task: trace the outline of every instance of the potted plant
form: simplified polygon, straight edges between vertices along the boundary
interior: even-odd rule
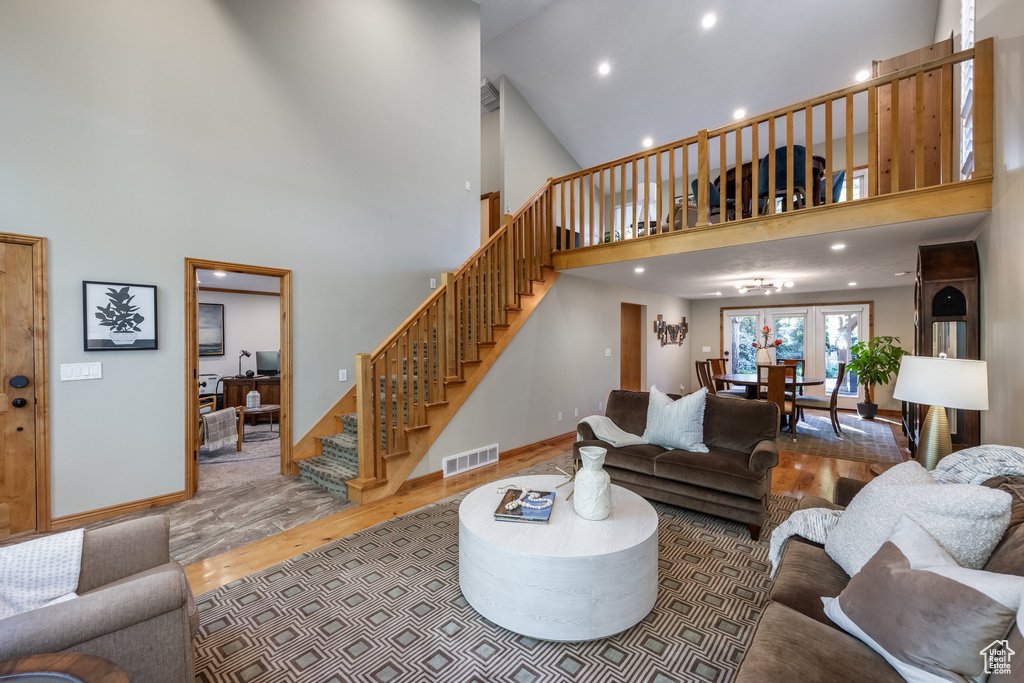
[[[850,347],[852,357],[847,366],[847,372],[856,373],[859,383],[865,386],[865,401],[857,403],[858,414],[865,419],[872,419],[877,415],[878,407],[873,401],[873,393],[874,385],[887,383],[899,369],[901,357],[909,353],[898,345],[900,341],[898,337],[888,336],[876,336],[867,341],[860,341]]]
[[[756,341],[752,343],[753,348],[757,349],[756,358],[757,365],[772,364],[772,358],[769,350],[775,349],[784,343],[782,339],[776,339],[773,341],[768,341],[771,334],[770,327],[766,325],[761,328],[760,334],[763,340],[760,344]]]
[[[110,337],[114,345],[129,345],[135,342],[140,331],[139,325],[145,318],[137,312],[140,307],[132,305],[134,295],[129,295],[129,286],[119,289],[109,288],[106,293],[109,300],[106,306],[98,306],[95,315],[100,321],[98,325],[111,328]]]

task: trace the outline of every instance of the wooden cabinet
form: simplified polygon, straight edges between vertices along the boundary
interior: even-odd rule
[[[260,393],[261,399],[261,404],[280,404],[280,376],[266,377],[261,376],[249,378],[226,378],[222,380],[224,396],[224,408],[241,406],[245,406],[247,394],[254,389]],[[254,425],[256,421],[269,422],[272,418],[271,414],[256,416],[251,416],[249,422]]]

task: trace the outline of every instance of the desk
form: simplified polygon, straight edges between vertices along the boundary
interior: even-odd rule
[[[755,372],[750,374],[716,374],[711,377],[714,381],[720,381],[745,387],[748,399],[757,399],[758,376]],[[797,387],[813,386],[824,385],[825,379],[798,376],[795,381]],[[787,382],[787,387],[792,387],[794,382]]]
[[[252,378],[243,377],[223,378],[224,408],[233,407],[244,407],[246,403],[246,394],[255,389],[260,395],[262,404],[280,404],[280,376],[257,376]],[[271,414],[252,414],[251,410],[246,410],[246,417],[251,425],[255,425],[257,421],[265,422],[273,419]]]

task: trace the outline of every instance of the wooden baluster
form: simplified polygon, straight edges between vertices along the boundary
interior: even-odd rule
[[[626,213],[625,207],[626,203],[625,198],[626,194],[627,176],[627,162],[623,162],[620,166],[621,167],[620,202],[620,228],[617,240],[625,239]],[[614,229],[611,236],[612,242],[617,241]]]
[[[638,233],[637,227],[638,215],[638,164],[636,158],[632,162],[632,184],[631,188],[632,198],[632,236],[636,237]],[[627,239],[627,234],[623,230],[622,239]]]
[[[787,156],[787,170],[786,181],[787,197],[784,205],[788,211],[793,210],[794,182],[794,156],[793,133],[793,112],[791,111],[786,113],[787,139],[787,144],[786,148]]]
[[[953,129],[952,125],[953,117],[953,93],[952,64],[947,64],[942,66],[941,80],[940,123],[941,183],[949,183],[953,181],[952,166]]]
[[[435,302],[428,311],[429,319],[429,329],[430,336],[428,340],[429,355],[428,370],[430,379],[431,395],[432,402],[439,402],[443,400],[440,353],[440,339],[443,331],[439,326],[439,303]]]
[[[417,377],[416,386],[419,397],[419,406],[417,424],[422,425],[427,424],[426,415],[426,406],[429,401],[428,383],[429,375],[427,362],[428,356],[428,334],[426,316],[425,311],[418,320],[416,329],[419,348],[419,352],[417,356]]]
[[[814,195],[813,172],[813,115],[812,106],[808,105],[805,109],[805,174],[804,178],[805,182],[805,206],[815,206],[818,202],[821,195]],[[823,177],[820,184],[824,184],[825,180]]]
[[[559,182],[560,192],[560,211],[561,219],[558,227],[559,233],[559,239],[561,246],[561,250],[567,250],[567,240],[566,236],[567,232],[566,209],[566,182]],[[510,225],[508,230],[512,231],[512,225]]]
[[[492,307],[491,303],[492,291],[492,283],[491,279],[492,273],[491,261],[490,257],[491,251],[489,248],[481,255],[482,269],[481,275],[482,277],[481,285],[483,292],[481,299],[483,325],[482,340],[488,342],[493,341],[492,324]]]
[[[774,215],[776,212],[776,195],[777,191],[776,182],[776,148],[775,135],[776,117],[771,117],[768,122],[768,143],[769,169],[767,206],[769,215]]]
[[[639,237],[642,229],[645,236],[648,234],[647,230],[649,218],[649,209],[650,199],[649,195],[650,175],[649,155],[644,155],[644,167],[642,183],[642,190],[643,205],[638,207],[638,216],[634,231],[634,237]],[[634,187],[634,199],[636,196],[636,187]],[[637,205],[636,200],[633,205]]]
[[[602,242],[605,228],[605,198],[604,185],[605,169],[600,169],[598,188],[599,196],[598,200],[599,204],[599,217],[594,245]]]
[[[892,160],[890,173],[891,177],[891,192],[895,193],[901,190],[900,183],[900,148],[899,121],[900,95],[899,78],[891,80],[891,118],[890,127]],[[851,132],[853,127],[848,127]]]
[[[914,144],[915,170],[915,188],[922,188],[928,185],[925,176],[925,162],[926,154],[924,125],[925,121],[924,79],[926,75],[920,71],[915,74],[914,82],[915,92],[915,140]]]
[[[460,318],[461,341],[459,372],[459,377],[464,379],[465,367],[465,361],[471,360],[470,351],[470,341],[469,337],[470,319],[470,315],[467,294],[467,273],[463,273],[458,279],[459,286]]]
[[[438,352],[440,365],[438,370],[441,381],[446,377],[454,375],[450,353],[454,330],[452,311],[452,297],[451,272],[444,272],[441,279],[444,292],[440,299],[439,322],[442,326],[438,335],[439,348]],[[446,395],[446,390],[442,382],[442,396]]]
[[[657,234],[660,230],[660,225],[662,218],[662,201],[663,187],[662,160],[663,152],[658,152],[656,158],[656,171],[657,181],[656,204],[656,216],[655,227],[653,232],[648,225],[648,234]]]
[[[366,353],[356,354],[357,410],[357,447],[359,471],[359,477],[368,479],[377,477],[376,462],[376,452],[373,435],[375,432],[374,415],[375,392],[373,388],[373,371],[370,354]]]
[[[742,176],[743,158],[742,131],[742,127],[738,127],[735,132],[735,166],[734,189],[734,204],[735,218],[739,219],[743,218]]]
[[[877,87],[873,85],[868,87],[868,186],[866,196],[873,197],[878,195],[879,182],[878,173],[878,159],[879,155],[878,142],[878,102]],[[853,179],[848,173],[846,177],[847,191],[847,198],[852,194]]]
[[[392,377],[398,374],[398,381],[401,381],[401,368],[395,368],[395,346],[385,349],[383,360],[383,365],[385,373],[384,390],[384,403],[383,418],[385,426],[384,433],[384,446],[387,453],[394,452],[394,441],[395,435],[393,427],[394,417],[394,403],[396,399]]]
[[[853,197],[853,163],[854,149],[853,145],[854,127],[854,99],[852,94],[846,95],[846,141],[846,201],[852,201]]]
[[[696,199],[698,208],[696,227],[703,227],[709,225],[709,171],[709,154],[708,133],[706,129],[702,129],[698,134],[698,171]]]
[[[760,190],[759,185],[759,168],[760,164],[759,153],[759,121],[754,121],[752,127],[752,156],[751,187],[751,216],[756,218],[759,213]]]
[[[609,166],[609,194],[610,198],[608,224],[609,224],[607,241],[612,241],[615,230],[615,214],[614,210],[615,204],[616,190],[615,183],[616,179],[615,166]],[[602,233],[602,243],[606,241],[605,235]],[[618,204],[621,206],[621,196]]]
[[[993,140],[993,107],[994,103],[993,88],[994,73],[993,38],[987,38],[976,43],[975,50],[974,71],[973,135],[972,140],[974,163],[973,178],[976,173],[986,175],[994,173]]]
[[[670,148],[668,157],[669,177],[669,184],[671,195],[669,198],[669,211],[667,232],[673,230],[675,219],[675,189],[676,185],[675,178],[675,148]]]
[[[682,145],[681,171],[682,185],[682,196],[683,200],[681,209],[683,212],[683,216],[681,224],[684,229],[694,226],[689,226],[688,203],[688,197],[690,188],[689,169],[688,157],[689,151],[689,144]],[[698,212],[698,217],[695,223],[699,222],[699,209]],[[696,203],[697,199],[695,196],[694,200]],[[671,226],[674,228],[674,221]]]
[[[418,398],[411,378],[415,373],[415,361],[418,350],[416,346],[415,321],[406,332],[405,339],[404,359],[399,355],[399,362],[404,367],[400,369],[400,374],[404,374],[405,386],[405,403],[401,407],[404,417],[404,422],[411,427],[418,426],[417,418],[417,406]]]
[[[832,100],[830,99],[825,102],[825,172],[823,180],[825,184],[825,204],[830,206],[833,202],[832,181],[833,175],[833,141]],[[845,182],[852,184],[852,177]]]
[[[569,179],[569,204],[570,204],[568,237],[566,239],[568,249],[575,248],[576,220],[575,178]]]
[[[551,256],[554,245],[554,233],[555,225],[554,216],[553,193],[550,188],[545,194],[547,198],[547,202],[545,212],[545,222],[546,220],[545,232],[548,236],[548,248],[546,254],[546,264],[550,266],[553,264]]]
[[[449,271],[442,273],[442,282],[444,289],[444,322],[445,332],[444,336],[445,350],[442,356],[445,360],[445,377],[457,377],[456,361],[457,335],[456,319],[457,311],[457,294],[454,273]]]
[[[406,404],[406,392],[404,384],[401,380],[401,367],[396,370],[399,377],[396,388],[395,401],[398,411],[402,412]],[[394,357],[396,365],[401,366],[403,356],[403,346],[408,344],[408,332],[400,336],[394,348]],[[405,432],[401,419],[395,434],[397,450],[404,450],[405,438]]]
[[[471,267],[469,284],[471,288],[472,324],[471,323],[472,346],[472,354],[470,357],[474,360],[479,360],[479,349],[478,344],[481,340],[480,331],[481,326],[480,303],[480,288],[479,265],[479,258]]]
[[[727,137],[725,133],[719,134],[719,164],[718,168],[719,172],[719,222],[723,223],[727,221],[726,202],[727,191],[726,182],[726,173],[727,169],[726,165],[727,141]]]
[[[526,233],[526,237],[525,242],[527,259],[526,263],[527,273],[527,281],[528,291],[532,291],[532,281],[536,276],[535,271],[534,216],[532,204],[524,213],[524,229]],[[580,231],[582,232],[583,225],[581,220],[580,225]]]
[[[588,186],[587,193],[587,211],[586,216],[588,229],[587,244],[591,245],[595,244],[595,235],[596,229],[594,217],[594,181],[593,172],[587,173],[587,182]]]

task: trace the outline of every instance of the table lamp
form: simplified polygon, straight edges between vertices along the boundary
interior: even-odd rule
[[[241,369],[242,357],[251,357],[251,352],[243,349],[240,353],[238,361],[239,365],[238,366],[238,373],[237,377],[243,377]]]
[[[902,358],[893,395],[895,399],[929,406],[918,440],[917,460],[929,470],[933,470],[941,459],[952,452],[950,433],[945,409],[988,410],[987,363],[983,361],[947,358],[944,353],[938,357],[906,356]]]

